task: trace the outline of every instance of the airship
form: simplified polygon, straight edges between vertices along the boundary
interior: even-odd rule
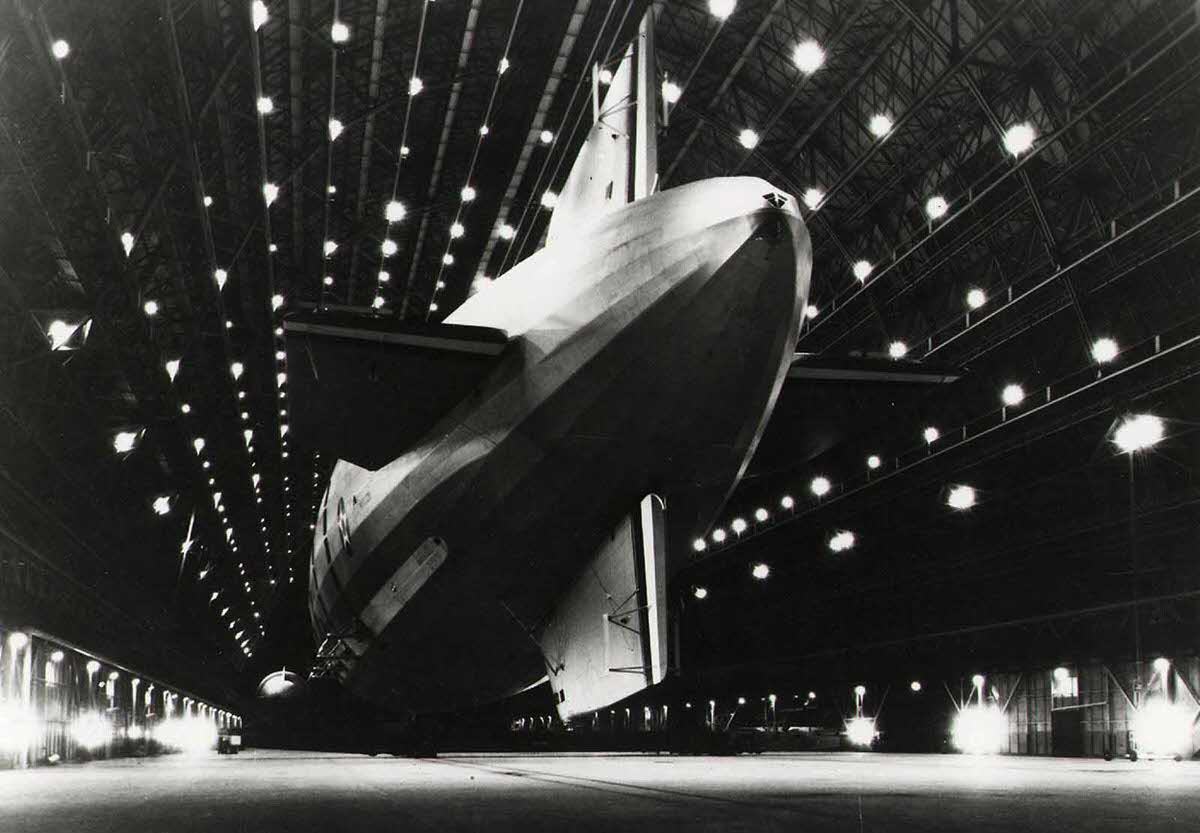
[[[439,323],[405,320],[375,311],[320,306],[291,313],[284,320],[295,436],[337,458],[317,515],[308,580],[309,608],[317,648],[314,673],[336,677],[368,700],[413,714],[442,712],[505,698],[548,679],[560,716],[569,721],[663,681],[672,663],[667,586],[675,567],[668,556],[691,543],[666,540],[667,513],[703,530],[742,478],[795,361],[794,351],[810,281],[813,248],[794,196],[755,176],[721,177],[658,190],[656,139],[664,115],[655,65],[651,9],[623,54],[559,197],[542,248],[481,289]]]

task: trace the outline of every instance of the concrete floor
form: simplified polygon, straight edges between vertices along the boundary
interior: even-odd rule
[[[1149,762],[850,753],[785,754],[730,758],[617,755],[445,755],[433,761],[316,753],[249,751],[235,757],[203,756],[111,761],[46,769],[0,772],[0,831],[113,831],[117,833],[212,831],[219,833],[299,831],[528,831],[744,830],[833,831],[873,830],[1068,831],[1200,831],[1200,763]]]

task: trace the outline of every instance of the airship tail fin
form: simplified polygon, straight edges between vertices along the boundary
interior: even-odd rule
[[[651,4],[640,24],[637,35],[627,48],[600,104],[594,104],[594,123],[558,196],[547,233],[547,245],[558,239],[569,238],[588,223],[653,192],[657,185],[657,132],[659,121],[659,99],[654,44],[653,8]],[[599,67],[593,67],[593,101],[597,101],[600,87]]]
[[[539,637],[560,716],[565,721],[577,715],[603,708],[665,679],[668,663],[666,584],[666,547],[662,500],[655,495],[648,495],[617,526],[558,604]]]
[[[502,330],[464,325],[401,322],[351,311],[322,309],[288,314],[283,323],[287,353],[290,428],[304,444],[336,454],[338,458],[372,470],[389,463],[432,429],[438,421],[477,387],[494,366],[508,339]]]

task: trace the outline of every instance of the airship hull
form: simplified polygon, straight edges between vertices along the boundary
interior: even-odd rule
[[[811,268],[811,244],[794,202],[760,179],[740,178],[699,182],[640,200],[536,254],[461,308],[447,321],[504,328],[513,338],[486,379],[410,450],[375,472],[339,461],[316,524],[309,606],[319,640],[341,657],[329,667],[365,696],[413,712],[442,711],[500,698],[533,684],[546,673],[545,656],[535,637],[558,599],[620,519],[648,492],[666,496],[668,512],[687,512],[703,523],[721,506],[748,463],[791,361]]]

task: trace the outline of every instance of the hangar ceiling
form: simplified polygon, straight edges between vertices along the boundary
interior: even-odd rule
[[[719,663],[733,660],[737,633],[791,634],[762,640],[760,661],[816,650],[795,628],[798,616],[849,644],[895,628],[1021,616],[1034,577],[1072,589],[1046,609],[1072,609],[1125,592],[1131,470],[1109,441],[1114,419],[1149,410],[1167,419],[1167,442],[1137,462],[1142,536],[1162,559],[1144,591],[1197,588],[1194,564],[1176,561],[1195,538],[1194,426],[1197,356],[1198,20],[1191,2],[1055,2],[684,0],[655,3],[669,117],[660,145],[661,188],[719,175],[758,175],[802,198],[815,249],[812,295],[798,350],[900,356],[967,367],[964,380],[899,402],[868,395],[823,446],[805,434],[807,398],[785,399],[753,470],[713,528],[690,530],[673,544],[690,563],[681,581],[709,587],[702,642]],[[273,0],[260,6],[244,0],[0,0],[0,410],[3,414],[0,516],[10,559],[108,605],[86,615],[60,597],[53,615],[76,634],[118,615],[136,623],[168,652],[158,662],[227,672],[279,662],[299,630],[311,524],[331,461],[288,441],[287,373],[277,328],[281,313],[303,303],[362,305],[410,320],[440,320],[477,288],[535,250],[590,117],[591,66],[612,62],[645,0]],[[967,514],[947,511],[946,489],[965,482],[977,488],[980,502]],[[970,601],[1001,574],[1009,581],[988,610]],[[834,557],[826,545],[837,531],[855,531],[855,547]],[[1115,342],[1116,358],[1099,363],[1093,351],[1102,338]],[[769,560],[771,581],[754,581],[747,567]],[[1005,408],[1001,391],[1019,383],[1025,399]],[[815,476],[830,480],[828,496],[809,492]]]

